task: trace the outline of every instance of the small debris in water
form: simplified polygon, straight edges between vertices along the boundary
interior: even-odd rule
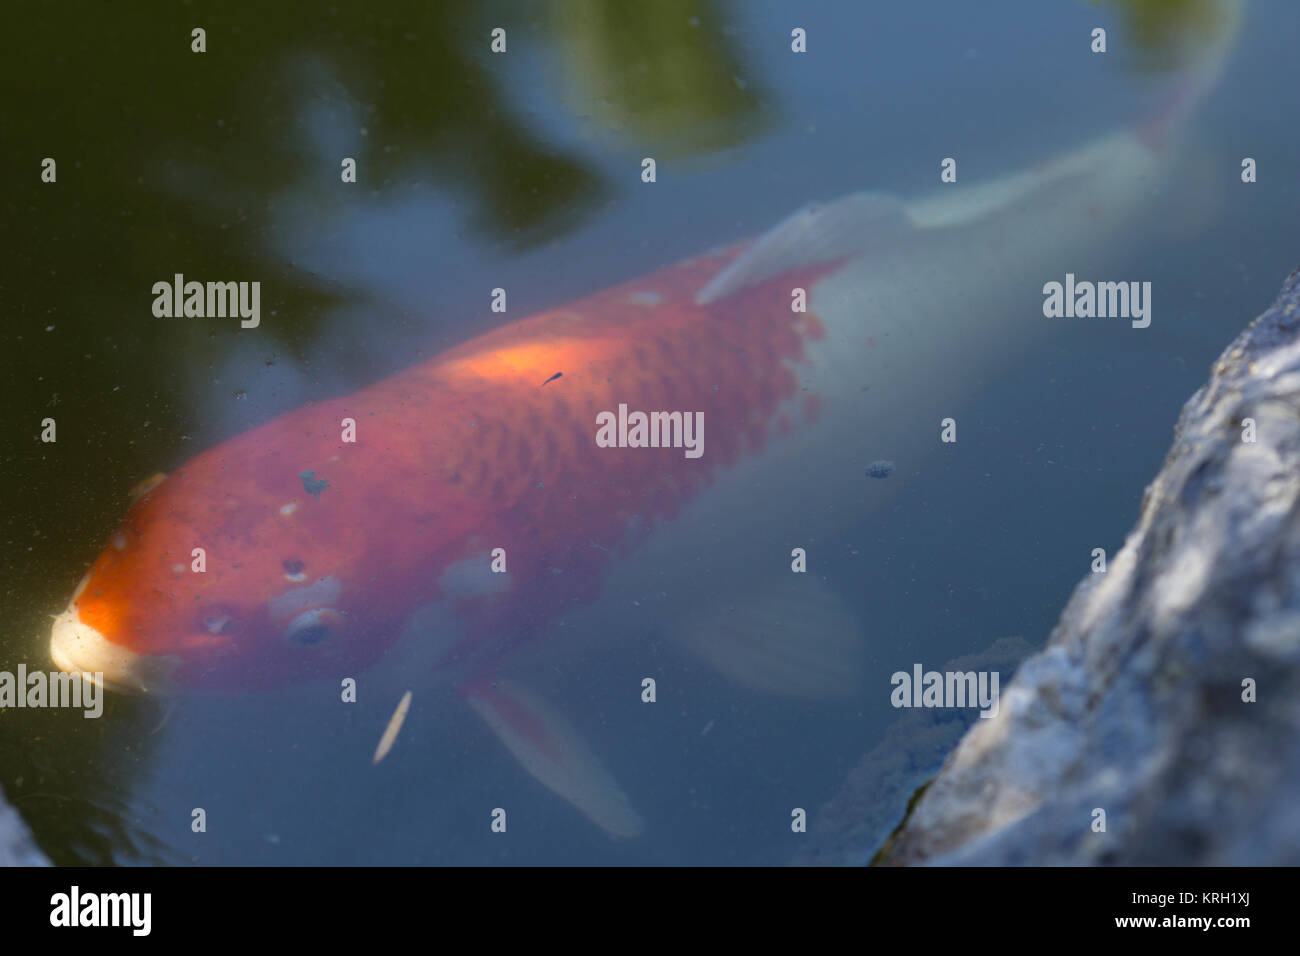
[[[895,462],[888,460],[875,460],[866,470],[866,475],[873,478],[882,479],[887,477],[892,474],[895,468]]]
[[[563,373],[558,371],[544,382],[542,384],[543,386],[562,377]]]

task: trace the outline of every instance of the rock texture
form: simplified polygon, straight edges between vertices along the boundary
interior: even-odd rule
[[[881,857],[893,864],[1093,864],[1300,865],[1300,273],[1290,275],[1277,302],[1238,337],[1215,364],[1210,381],[1183,407],[1170,454],[1144,498],[1138,525],[1104,573],[1090,574],[1077,588],[1044,650],[1024,661],[1010,687],[1004,687],[999,717],[974,722]],[[1097,809],[1105,810],[1105,832],[1094,831]],[[1254,419],[1255,442],[1244,440],[1247,419]]]
[[[903,710],[881,739],[859,762],[833,799],[819,810],[807,834],[807,845],[792,862],[797,865],[865,865],[898,825],[915,793],[935,776],[943,762],[972,724],[981,722],[976,708],[922,708]],[[999,639],[988,650],[947,661],[938,670],[943,672],[998,671],[1001,684],[1008,682],[1019,663],[1034,648],[1018,636]]]
[[[23,866],[48,865],[48,861],[33,842],[29,832],[18,814],[5,800],[2,792],[0,792],[0,866]]]

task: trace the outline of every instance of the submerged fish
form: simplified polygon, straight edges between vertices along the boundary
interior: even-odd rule
[[[528,771],[612,835],[635,836],[643,820],[569,720],[508,671],[518,645],[549,633],[562,616],[568,628],[609,629],[630,613],[747,686],[806,698],[853,693],[863,685],[860,619],[813,574],[790,574],[791,550],[825,539],[882,497],[861,495],[862,451],[879,446],[911,462],[938,448],[937,423],[1030,337],[1046,333],[1039,290],[1045,280],[1091,260],[1140,222],[1159,179],[1169,175],[1173,125],[1207,89],[1215,70],[1205,67],[1162,117],[1016,175],[911,201],[865,192],[802,210],[753,242],[708,254],[487,333],[359,392],[290,412],[212,448],[144,487],[52,629],[51,655],[63,670],[101,672],[108,687],[147,692],[270,688],[291,682],[352,676],[403,643],[403,653],[459,692]],[[597,423],[622,407],[703,416],[708,438],[697,458],[670,447],[601,447]],[[791,308],[806,289],[807,311]]]

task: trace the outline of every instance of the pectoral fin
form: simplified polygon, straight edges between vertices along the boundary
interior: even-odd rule
[[[575,806],[595,824],[611,836],[625,838],[640,836],[644,826],[642,818],[632,808],[625,794],[564,716],[526,688],[507,680],[499,679],[490,684],[478,684],[461,689],[469,704],[478,713],[529,773],[540,782]]]
[[[849,696],[861,690],[866,647],[857,616],[828,586],[806,575],[788,575],[766,590],[719,599],[709,610],[687,619],[672,635],[675,642],[707,662],[730,679],[751,688],[790,697],[813,699]]]

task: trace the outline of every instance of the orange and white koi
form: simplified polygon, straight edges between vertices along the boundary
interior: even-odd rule
[[[515,649],[563,619],[571,626],[609,627],[611,615],[635,614],[748,686],[803,696],[853,692],[861,683],[861,621],[810,576],[788,573],[790,550],[840,529],[906,475],[863,488],[861,434],[897,461],[914,461],[935,445],[935,425],[1006,353],[1045,325],[1036,305],[1040,282],[1104,249],[1139,223],[1158,174],[1168,173],[1169,115],[1157,125],[1120,133],[1015,176],[908,202],[866,192],[802,210],[750,244],[713,252],[489,332],[361,391],[292,411],[210,449],[143,487],[52,629],[52,656],[64,670],[102,672],[107,686],[147,692],[260,687],[349,675],[380,659],[418,619],[414,642],[431,675],[445,676],[531,773],[613,835],[636,835],[643,821],[569,721],[520,682],[502,677]],[[690,410],[708,424],[707,452],[695,458],[663,447],[600,447],[596,424],[619,407]],[[1171,107],[1183,114],[1202,90]]]

